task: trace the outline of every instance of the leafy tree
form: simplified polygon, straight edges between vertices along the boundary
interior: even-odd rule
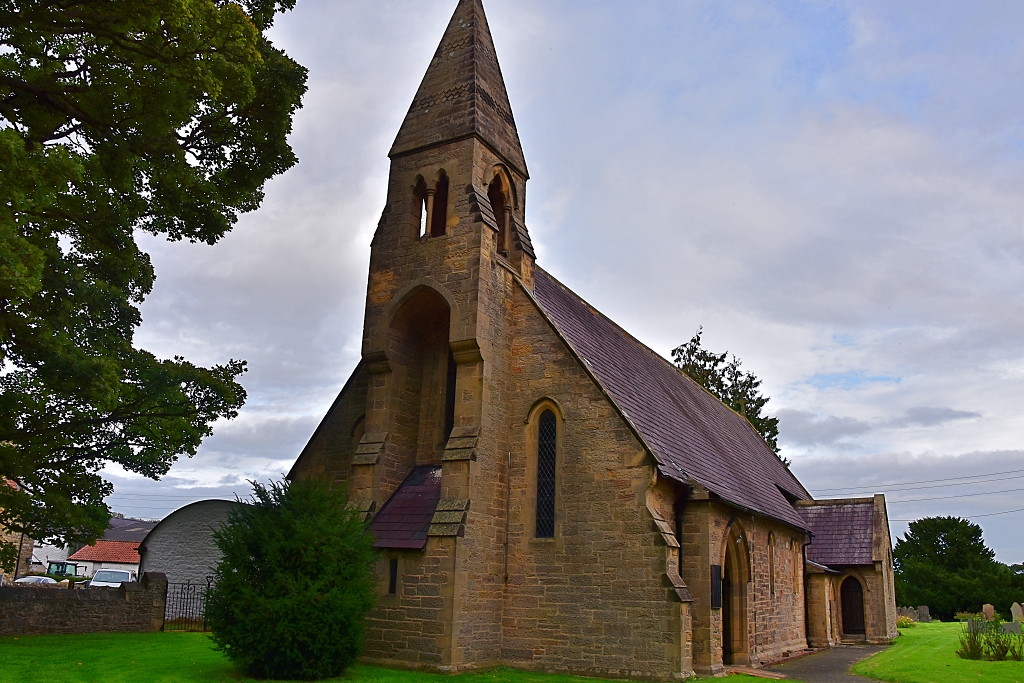
[[[932,614],[944,619],[952,619],[958,611],[979,611],[984,603],[992,604],[1001,612],[1008,613],[1012,600],[1014,576],[1009,567],[996,561],[994,552],[984,544],[982,528],[966,519],[955,517],[930,517],[911,522],[905,536],[897,540],[893,553],[897,602],[902,605],[928,605]]]
[[[239,214],[259,207],[265,182],[297,162],[286,138],[305,89],[306,71],[264,37],[276,13],[295,5],[291,0],[10,0],[0,5],[0,474],[19,486],[0,486],[0,525],[35,538],[70,544],[91,542],[103,531],[111,514],[103,499],[113,489],[98,473],[106,462],[157,479],[179,455],[193,455],[216,419],[234,417],[246,394],[236,380],[245,369],[241,360],[203,369],[180,358],[160,359],[132,344],[140,319],[139,306],[156,279],[151,261],[134,240],[139,232],[213,244],[232,228]],[[13,546],[0,543],[0,565],[11,558]]]
[[[345,496],[320,480],[302,479],[263,486],[254,482],[253,504],[238,507],[214,538],[224,555],[215,572],[215,582],[207,597],[206,614],[215,645],[246,673],[256,678],[317,679],[340,675],[361,652],[365,615],[374,604],[376,585],[373,570],[376,554],[359,512],[346,508]]]
[[[673,360],[680,369],[735,411],[746,418],[771,449],[778,454],[778,418],[765,416],[762,411],[770,399],[759,392],[762,381],[752,374],[741,371],[741,362],[734,354],[730,361],[728,351],[719,354],[703,349],[701,343],[702,328],[700,326],[690,341],[672,351]],[[782,459],[786,466],[790,464],[788,460]]]

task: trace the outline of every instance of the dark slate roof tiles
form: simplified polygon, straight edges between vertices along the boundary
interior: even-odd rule
[[[874,506],[872,498],[863,501],[835,504],[820,501],[816,504],[799,506],[798,511],[805,520],[813,535],[811,544],[807,546],[807,559],[826,566],[872,565]]]
[[[375,547],[382,548],[421,549],[426,545],[428,530],[440,498],[441,486],[441,466],[421,466],[414,468],[377,514],[370,525]]]
[[[533,295],[547,318],[584,362],[657,459],[663,474],[680,481],[694,480],[724,500],[742,508],[771,517],[800,528],[807,528],[804,519],[796,512],[782,491],[786,491],[792,499],[808,499],[812,497],[747,422],[666,360],[614,324],[546,272],[537,267]]]

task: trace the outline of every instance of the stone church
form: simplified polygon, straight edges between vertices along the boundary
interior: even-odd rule
[[[380,597],[368,623],[365,658],[374,663],[451,672],[500,665],[543,671],[667,680],[723,671],[730,664],[755,666],[799,650],[849,639],[888,640],[896,635],[890,543],[883,499],[816,501],[744,419],[540,268],[525,221],[527,167],[481,0],[460,0],[392,147],[387,202],[371,244],[361,360],[296,462],[288,478],[320,476],[347,487],[351,505],[365,514],[380,552]],[[816,553],[820,537],[830,552]]]

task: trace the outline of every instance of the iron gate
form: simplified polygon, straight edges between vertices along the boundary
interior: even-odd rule
[[[165,612],[164,631],[208,631],[205,617],[206,595],[212,583],[211,577],[204,582],[198,582],[172,583],[168,584]]]

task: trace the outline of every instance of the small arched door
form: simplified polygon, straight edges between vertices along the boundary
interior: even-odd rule
[[[842,583],[841,588],[843,635],[865,635],[863,596],[863,591],[860,582],[852,576],[848,576]]]

